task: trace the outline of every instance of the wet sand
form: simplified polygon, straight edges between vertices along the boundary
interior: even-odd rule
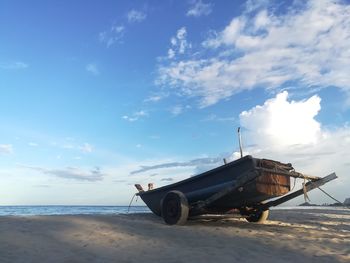
[[[199,219],[190,221],[184,226],[169,226],[164,224],[162,219],[150,214],[106,215],[45,216],[11,217],[0,217],[0,263],[35,262],[161,262],[273,262],[350,262],[350,209],[329,210],[325,209],[303,209],[301,210],[274,210],[270,212],[270,220],[263,224],[248,223],[243,219]]]

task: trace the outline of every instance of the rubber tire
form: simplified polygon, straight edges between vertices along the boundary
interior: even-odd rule
[[[246,218],[247,221],[250,222],[258,223],[262,223],[266,221],[269,215],[269,210],[264,210],[266,211],[259,212],[255,214],[251,214],[247,217]]]
[[[189,213],[189,207],[187,199],[183,193],[179,191],[171,191],[166,194],[166,195],[161,202],[161,212],[163,219],[167,225],[184,225],[187,221]]]

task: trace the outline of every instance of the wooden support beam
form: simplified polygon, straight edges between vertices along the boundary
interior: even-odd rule
[[[304,194],[304,188],[299,190],[291,193],[275,200],[266,203],[257,207],[260,210],[266,210],[270,208],[268,207],[276,206],[283,203],[288,201],[296,197]],[[319,187],[327,183],[328,182],[337,178],[336,174],[334,172],[326,176],[315,181],[309,182],[305,184],[305,187],[307,192]]]

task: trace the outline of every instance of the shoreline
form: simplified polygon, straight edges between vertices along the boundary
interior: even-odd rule
[[[128,206],[121,206],[89,205],[15,205],[17,206],[0,205],[0,217],[7,216],[19,216],[62,215],[108,215],[123,214],[146,213],[152,213],[146,205],[140,206],[130,206],[130,210]],[[312,209],[317,210],[344,210],[350,209],[350,207],[344,206],[277,206],[272,208],[271,206],[270,211],[281,210],[308,210]]]

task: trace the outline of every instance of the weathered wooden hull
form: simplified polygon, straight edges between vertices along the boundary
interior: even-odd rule
[[[250,207],[269,199],[283,195],[290,191],[290,178],[287,173],[294,168],[289,164],[283,164],[274,161],[255,158],[251,156],[246,156],[237,160],[203,173],[179,182],[155,189],[138,193],[138,194],[155,215],[161,216],[161,202],[165,195],[170,191],[176,190],[182,192],[187,198],[190,207],[199,202],[206,200],[215,194],[229,187],[238,181],[243,181],[248,180],[237,189],[208,204],[199,212],[190,209],[190,215],[204,213],[221,213],[235,208],[240,209],[244,207]],[[280,172],[269,172],[261,168],[273,169],[278,166]]]

